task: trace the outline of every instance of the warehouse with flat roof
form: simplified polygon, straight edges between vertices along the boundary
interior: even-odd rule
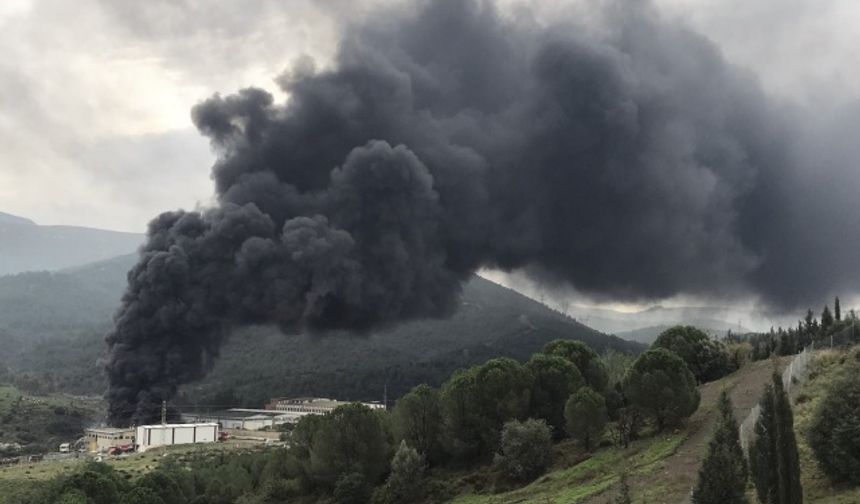
[[[210,412],[189,412],[181,414],[181,421],[195,423],[206,422],[219,424],[222,429],[259,430],[267,428],[272,429],[282,424],[296,423],[302,415],[298,413],[258,409],[231,408],[233,409]]]
[[[286,398],[274,398],[265,406],[266,410],[291,412],[305,414],[323,414],[328,413],[340,406],[355,403],[354,401],[343,401],[326,398],[316,398],[308,397]],[[372,409],[384,409],[384,404],[377,402],[362,402],[361,404]]]

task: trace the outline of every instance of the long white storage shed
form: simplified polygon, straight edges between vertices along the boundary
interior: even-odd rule
[[[143,452],[154,447],[184,444],[205,443],[212,443],[217,441],[219,436],[219,427],[217,423],[192,423],[188,424],[161,424],[136,426],[135,443],[139,452]]]

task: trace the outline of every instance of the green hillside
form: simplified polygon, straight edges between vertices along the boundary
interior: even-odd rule
[[[422,382],[437,384],[455,369],[502,355],[524,360],[548,341],[557,338],[580,339],[599,351],[609,348],[629,352],[640,352],[643,346],[599,333],[529,298],[476,276],[465,286],[460,310],[450,319],[415,321],[362,337],[341,333],[324,337],[286,336],[273,328],[259,327],[238,330],[224,349],[210,376],[200,383],[188,387],[180,403],[258,406],[273,395],[316,394],[356,399],[382,399],[387,384],[391,399]],[[101,364],[106,349],[103,340],[124,288],[126,275],[136,258],[131,254],[110,260],[55,272],[29,273],[0,277],[0,343],[11,350],[0,354],[0,365],[7,367],[30,392],[63,391],[80,394],[101,394],[105,387]]]
[[[259,406],[275,395],[322,395],[358,400],[382,400],[387,386],[389,400],[400,395],[419,383],[438,385],[456,369],[473,365],[498,356],[507,356],[523,361],[549,341],[560,338],[582,340],[600,353],[608,348],[637,354],[644,346],[595,331],[524,296],[476,276],[465,287],[460,310],[449,319],[415,321],[364,337],[339,333],[323,337],[285,336],[270,328],[255,328],[238,331],[224,349],[212,372],[200,383],[187,387],[179,401],[187,405],[197,404]]]
[[[56,451],[59,444],[65,442],[74,442],[83,435],[83,429],[95,421],[100,407],[96,401],[57,395],[47,396],[32,396],[24,393],[14,387],[0,386],[0,458],[52,451]]]

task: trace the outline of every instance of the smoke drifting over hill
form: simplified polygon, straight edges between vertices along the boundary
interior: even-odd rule
[[[602,29],[585,30],[565,21],[550,27],[501,17],[489,3],[442,0],[424,3],[419,11],[393,11],[345,32],[333,68],[316,71],[311,61],[301,61],[278,80],[290,98],[282,105],[258,88],[208,99],[193,109],[194,122],[220,156],[213,169],[219,206],[202,212],[167,212],[154,220],[109,341],[110,417],[113,423],[150,420],[178,386],[203,376],[233,325],[274,322],[286,331],[342,329],[361,331],[411,318],[444,316],[456,309],[461,283],[479,267],[528,268],[534,275],[569,284],[588,294],[620,300],[654,299],[679,294],[719,296],[753,294],[772,304],[786,307],[821,297],[844,281],[847,254],[818,251],[818,238],[829,238],[833,231],[806,224],[850,210],[848,197],[811,201],[806,195],[819,191],[802,168],[798,132],[786,126],[791,115],[771,105],[751,76],[725,62],[710,41],[664,20],[642,1],[607,8]]]

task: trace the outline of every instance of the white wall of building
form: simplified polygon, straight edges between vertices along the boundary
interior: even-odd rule
[[[138,451],[143,452],[151,448],[162,446],[199,443],[209,443],[216,442],[218,438],[218,425],[214,423],[197,423],[193,424],[163,424],[137,426],[135,440]]]

